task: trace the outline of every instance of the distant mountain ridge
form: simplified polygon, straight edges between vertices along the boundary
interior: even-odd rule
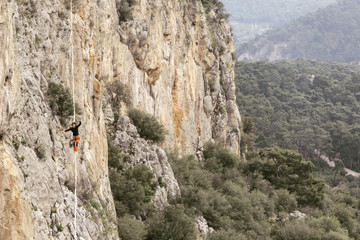
[[[340,1],[316,12],[300,18],[282,27],[270,31],[250,42],[240,46],[238,50],[238,55],[240,60],[272,60],[306,58],[351,63],[360,63],[360,58],[359,54],[360,50],[360,1],[356,0],[348,0],[344,1]]]
[[[287,23],[292,20],[311,12],[315,12],[317,9],[325,7],[337,1],[335,0],[258,0],[222,0],[225,6],[226,11],[231,15],[230,22],[233,28],[235,43],[238,46],[243,43],[255,38],[258,35],[270,29]]]

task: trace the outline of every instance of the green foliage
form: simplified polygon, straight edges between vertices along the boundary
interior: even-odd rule
[[[252,152],[254,149],[254,139],[255,141],[254,128],[255,127],[254,120],[251,118],[245,117],[242,122],[243,123],[242,132],[241,134],[242,138],[240,144],[240,148],[241,152],[246,153],[249,151]]]
[[[145,239],[146,233],[145,226],[143,222],[139,221],[128,215],[124,215],[118,219],[118,229],[119,237],[124,240],[141,240]]]
[[[211,234],[210,235],[209,240],[244,240],[248,239],[243,234],[239,233],[232,229],[228,230],[223,230],[217,231]]]
[[[324,240],[346,240],[350,239],[348,235],[346,230],[342,228],[337,218],[330,216],[322,216],[318,218],[309,218],[301,220],[294,219],[284,223],[281,223],[275,227],[272,231],[272,239],[288,239],[311,240],[315,239]]]
[[[121,102],[123,102],[128,106],[132,105],[131,104],[131,99],[130,90],[128,86],[123,83],[119,81],[115,81],[111,83],[110,83],[107,88],[110,91],[111,99],[110,99],[112,106],[113,109],[118,109],[120,105]]]
[[[287,222],[282,226],[278,228],[273,229],[272,235],[272,239],[277,240],[283,240],[287,239],[298,240],[320,240],[321,238],[320,232],[315,229],[312,229],[306,222],[299,220],[292,220],[294,221]]]
[[[164,126],[158,122],[158,120],[152,115],[144,112],[134,108],[129,110],[128,115],[136,127],[139,134],[142,138],[158,143],[162,142],[165,138],[165,134],[166,132]]]
[[[336,181],[336,176],[339,172],[342,176],[345,176],[346,175],[346,171],[344,169],[344,165],[341,159],[336,158],[334,159],[335,167],[334,166],[333,169],[332,169],[334,173],[333,182],[333,184],[336,186],[337,185],[335,181]]]
[[[207,221],[209,226],[216,230],[208,236],[210,240],[230,239],[322,239],[359,239],[360,228],[358,222],[359,210],[354,208],[355,204],[354,198],[344,190],[334,190],[320,182],[312,176],[313,164],[305,160],[298,152],[279,148],[265,149],[261,150],[258,156],[256,152],[248,155],[248,163],[238,164],[222,167],[220,159],[224,157],[224,148],[213,144],[206,144],[205,151],[205,163],[199,162],[190,156],[179,159],[176,155],[169,155],[170,163],[180,186],[181,194],[172,203],[182,204],[185,208],[184,212],[191,216],[203,216]],[[304,219],[297,219],[288,215],[295,210],[299,210],[307,215]],[[212,166],[207,164],[208,159],[215,159]]]
[[[311,162],[305,160],[299,152],[291,150],[287,150],[276,147],[271,148],[266,148],[261,150],[259,154],[264,161],[259,167],[259,169],[264,177],[266,179],[272,184],[278,188],[283,188],[288,190],[292,193],[296,193],[298,202],[300,203],[313,204],[319,204],[323,198],[324,190],[323,192],[324,183],[313,177],[312,173],[315,167]]]
[[[249,120],[244,120],[243,130],[243,137],[254,131],[257,135],[256,144],[258,148],[279,145],[289,148],[297,149],[302,153],[292,150],[287,150],[276,147],[262,149],[257,152],[256,148],[246,154],[248,162],[241,167],[248,177],[247,184],[250,190],[260,192],[265,195],[264,201],[269,207],[263,209],[266,214],[274,206],[279,222],[271,221],[271,239],[360,239],[359,209],[353,196],[359,197],[358,180],[342,178],[342,183],[348,183],[347,189],[332,189],[313,176],[315,166],[304,158],[311,159],[319,167],[323,167],[322,162],[314,152],[316,148],[336,161],[333,169],[323,168],[316,175],[326,174],[332,183],[344,173],[344,164],[350,167],[358,166],[356,160],[358,155],[357,138],[359,124],[357,120],[358,102],[356,96],[360,82],[358,75],[359,67],[340,64],[313,61],[298,60],[277,62],[237,63],[237,83],[240,87],[237,93],[239,106],[246,111],[247,115],[254,118],[255,126],[247,130],[244,126],[249,124]],[[284,220],[284,216],[297,209],[308,214],[303,220],[294,219]],[[228,180],[224,182],[222,189],[227,189]],[[233,191],[226,190],[227,194]],[[238,212],[235,206],[233,211]],[[248,239],[252,238],[247,234]]]
[[[98,203],[99,202],[93,201],[92,200],[91,205],[94,209],[99,210],[101,207],[102,206]]]
[[[119,172],[110,167],[110,182],[115,204],[116,211],[118,216],[122,216],[127,213],[137,216],[141,216],[146,218],[153,210],[153,205],[149,202],[154,195],[157,184],[153,179],[153,173],[144,165],[136,165],[138,166],[128,168],[123,174]]]
[[[237,166],[240,160],[239,157],[232,153],[226,148],[218,144],[209,142],[205,144],[204,149],[205,164],[206,166],[210,171],[217,172],[220,170],[225,171],[226,168],[233,168]]]
[[[360,68],[356,66],[334,63],[305,60],[296,60],[298,61],[262,62],[249,63],[243,62],[237,62],[236,69],[237,103],[243,114],[254,119],[256,137],[255,144],[258,148],[277,146],[289,149],[297,149],[305,158],[313,160],[318,167],[323,166],[313,151],[317,149],[324,153],[332,159],[337,157],[343,161],[345,166],[356,171],[360,171],[360,156],[360,147],[358,143],[360,139],[360,98],[358,94],[360,87]]]
[[[46,156],[46,150],[44,145],[41,145],[35,148],[35,152],[37,156],[40,160],[43,160]]]
[[[227,19],[229,16],[229,14],[226,14],[225,11],[224,5],[221,1],[217,0],[201,0],[201,2],[204,8],[206,13],[207,13],[211,10],[212,10],[216,13],[217,17],[221,19],[223,18]]]
[[[56,224],[56,227],[58,231],[58,232],[62,232],[64,228],[62,225],[58,224],[57,226]]]
[[[252,133],[254,129],[255,126],[253,118],[245,117],[246,118],[242,119],[243,128],[243,132],[246,134]]]
[[[195,225],[192,219],[184,214],[184,208],[180,206],[176,205],[177,206],[170,206],[166,208],[160,216],[156,216],[149,221],[149,224],[147,238],[149,240],[166,240],[170,239],[175,240],[191,240],[196,239],[195,230]]]
[[[52,110],[53,114],[60,116],[63,119],[68,117],[72,115],[74,110],[73,105],[73,100],[71,95],[68,89],[66,89],[60,84],[58,84],[54,82],[50,82],[48,88],[48,93],[47,91],[49,101],[50,103],[50,107]]]
[[[117,13],[119,17],[119,22],[125,22],[129,21],[133,19],[133,6],[135,5],[136,1],[137,0],[116,0],[116,7]]]
[[[234,236],[232,237],[244,236],[244,239],[256,239],[250,236],[264,237],[270,233],[270,227],[267,220],[274,212],[274,203],[269,199],[270,197],[259,191],[249,192],[245,181],[237,164],[230,164],[223,168],[223,162],[227,163],[226,158],[230,157],[233,163],[239,160],[232,156],[224,147],[211,144],[206,144],[205,151],[205,162],[212,158],[214,165],[207,166],[206,162],[204,167],[192,157],[186,157],[181,159],[173,158],[171,164],[175,175],[180,185],[181,195],[176,201],[184,205],[189,213],[204,216],[210,226],[217,230],[224,229],[211,237],[214,239],[221,238],[221,236]]]
[[[360,47],[358,43],[360,40],[360,32],[358,31],[360,24],[360,2],[356,0],[347,0],[345,1],[338,1],[338,3],[319,10],[314,14],[310,14],[300,18],[286,25],[270,31],[250,42],[242,45],[239,49],[239,54],[250,51],[250,55],[254,54],[259,51],[264,52],[264,46],[269,46],[270,50],[263,55],[263,59],[269,58],[273,48],[274,44],[287,45],[281,49],[281,55],[291,59],[302,58],[317,59],[331,61],[359,63],[359,57]]]
[[[127,155],[124,153],[122,151],[121,147],[118,146],[114,144],[109,136],[107,140],[108,144],[108,164],[109,168],[113,168],[119,171],[120,170],[124,169],[123,168],[124,163],[128,161],[127,159]]]
[[[296,210],[297,206],[297,204],[296,197],[288,192],[286,189],[279,189],[275,191],[277,197],[275,203],[277,212],[291,212]]]
[[[360,237],[360,229],[359,222],[356,220],[355,213],[352,208],[350,208],[345,204],[337,204],[336,209],[334,209],[334,214],[337,218],[343,227],[348,230],[350,236],[354,238],[355,239],[359,239]]]

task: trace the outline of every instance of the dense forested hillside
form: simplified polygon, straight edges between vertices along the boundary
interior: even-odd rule
[[[304,16],[282,27],[270,31],[251,42],[240,46],[238,53],[242,59],[258,60],[267,59],[274,60],[281,59],[306,58],[344,62],[359,62],[360,58],[358,53],[360,52],[360,1],[356,0],[344,0],[319,10],[315,13]]]
[[[173,200],[173,204],[177,204],[189,216],[193,218],[200,215],[204,216],[208,223],[215,231],[207,237],[211,240],[246,240],[265,239],[282,240],[287,239],[310,240],[343,240],[360,238],[359,207],[357,200],[346,191],[341,189],[332,189],[321,181],[313,176],[314,165],[310,161],[305,161],[301,155],[295,151],[287,150],[276,147],[263,149],[258,152],[247,152],[247,162],[245,162],[222,147],[214,144],[209,143],[205,145],[204,161],[200,162],[191,157],[179,159],[173,156],[171,161],[174,172],[181,189],[181,196]],[[164,229],[175,224],[182,226],[182,222],[166,222]],[[174,219],[181,219],[181,211],[178,218],[174,214]],[[251,128],[246,128],[247,134],[251,133]],[[191,238],[173,238],[177,239],[193,239]],[[184,231],[189,230],[183,227]]]
[[[222,0],[228,13],[231,14],[230,20],[234,29],[235,43],[238,44],[243,42],[261,33],[269,27],[272,28],[289,22],[289,21],[306,14],[310,12],[314,12],[318,9],[335,2],[335,0],[284,0],[280,1],[276,0]]]
[[[256,147],[265,147],[277,145],[282,147],[299,150],[306,157],[311,157],[315,149],[318,149],[332,158],[339,158],[343,160],[346,166],[355,170],[360,171],[360,67],[336,63],[312,61],[308,60],[296,60],[298,61],[262,62],[248,63],[239,61],[236,66],[237,102],[243,116],[253,117],[256,125]]]

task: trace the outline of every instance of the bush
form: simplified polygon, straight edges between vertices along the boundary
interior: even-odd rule
[[[50,82],[48,87],[48,91],[47,93],[50,103],[50,107],[53,113],[53,114],[57,115],[61,117],[61,121],[64,125],[64,119],[68,117],[73,115],[74,110],[73,103],[73,99],[68,89],[66,89],[61,85],[54,82]],[[78,109],[77,105],[75,109]]]
[[[113,109],[114,109],[118,108],[121,102],[123,102],[128,106],[132,105],[131,104],[131,99],[130,90],[128,86],[119,81],[116,81],[108,85],[108,89],[111,93],[111,102]]]
[[[116,7],[119,18],[119,22],[125,22],[133,19],[133,13],[132,15],[133,9],[133,5],[137,2],[134,0],[116,0]]]
[[[134,108],[129,110],[128,114],[131,119],[133,123],[136,127],[139,134],[144,139],[152,141],[156,143],[162,142],[165,138],[165,129],[163,125],[159,123],[155,117],[149,114]]]
[[[309,224],[313,228],[321,230],[325,233],[329,233],[334,232],[338,233],[341,235],[345,235],[346,237],[346,230],[342,228],[340,223],[338,219],[334,216],[323,216],[319,218],[312,218],[310,219]],[[329,236],[333,235],[334,234],[329,234]]]
[[[124,153],[122,153],[122,151],[121,147],[113,144],[111,139],[109,137],[108,139],[108,166],[117,170],[122,170],[125,157]]]
[[[320,232],[312,228],[302,220],[295,220],[293,221],[289,221],[284,224],[284,225],[280,227],[275,229],[272,233],[272,239],[277,240],[283,240],[287,239],[296,240],[320,240],[321,236]]]
[[[347,240],[350,238],[347,235],[336,232],[331,231],[331,232],[325,234],[322,238],[322,240]]]
[[[41,145],[35,148],[35,152],[37,156],[40,160],[43,160],[46,156],[46,150],[44,146],[45,145]]]
[[[285,189],[280,189],[275,191],[277,195],[276,202],[276,208],[278,212],[284,211],[287,212],[291,212],[295,210],[296,210],[297,204],[297,202],[295,196],[291,194]]]
[[[249,117],[245,117],[242,121],[243,125],[243,132],[247,134],[249,133],[253,133],[254,131],[255,126],[254,119]]]
[[[132,217],[128,215],[126,215],[118,219],[118,229],[119,237],[124,240],[141,240],[145,239],[146,234],[145,225],[141,221],[137,220]]]
[[[358,222],[356,221],[354,209],[349,207],[342,203],[338,204],[337,204],[334,210],[334,214],[337,218],[341,224],[344,229],[345,227],[348,231],[350,236],[356,239],[360,239],[360,227]]]
[[[160,216],[156,216],[149,221],[148,233],[147,238],[149,240],[170,240],[168,239],[177,240],[191,240],[196,239],[195,229],[195,225],[192,219],[184,214],[185,209],[181,206],[168,206]]]
[[[117,215],[122,216],[127,213],[128,213],[145,218],[148,216],[149,212],[153,212],[153,206],[150,202],[155,193],[157,185],[157,181],[153,181],[153,174],[147,166],[143,165],[137,165],[139,166],[131,167],[122,174],[118,172],[113,169],[110,169],[110,179],[111,189],[113,193]]]
[[[217,231],[211,234],[210,235],[209,240],[245,240],[247,239],[243,234],[239,233],[234,230],[230,229],[231,230],[223,230]]]
[[[221,169],[225,170],[225,168],[232,168],[236,167],[240,160],[238,156],[230,152],[230,150],[218,144],[209,142],[205,144],[204,149],[205,165],[208,170],[212,172],[217,172]]]
[[[189,184],[199,189],[210,189],[212,181],[212,174],[211,174],[205,170],[202,169],[199,163],[193,156],[188,156],[190,157],[185,157],[171,162],[171,165],[177,180],[181,186],[182,185]]]
[[[217,0],[201,0],[203,6],[206,12],[209,12],[210,10],[214,10],[214,11],[217,15],[219,19],[226,18],[224,19],[229,19],[227,18],[231,15],[225,13],[225,10],[224,5],[221,1]]]

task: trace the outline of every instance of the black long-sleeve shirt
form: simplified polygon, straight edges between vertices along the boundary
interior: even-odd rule
[[[66,130],[65,131],[65,132],[72,131],[73,135],[74,136],[78,136],[79,134],[78,128],[81,124],[81,122],[80,120],[79,124],[74,127],[75,128],[72,127]]]

